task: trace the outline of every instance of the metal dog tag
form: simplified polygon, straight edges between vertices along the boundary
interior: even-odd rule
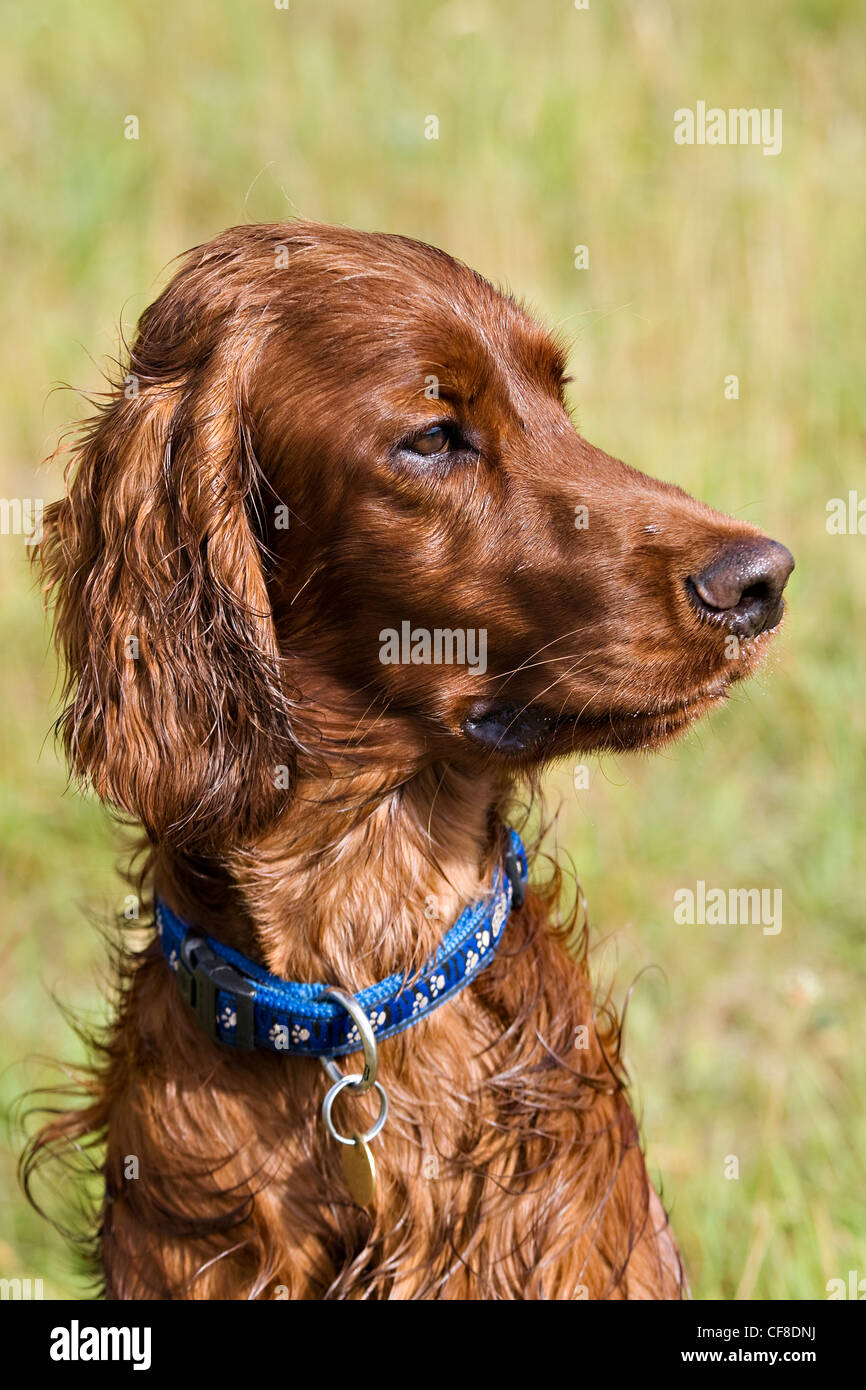
[[[367,1143],[355,1132],[352,1145],[341,1145],[342,1166],[347,1186],[353,1199],[359,1206],[370,1208],[375,1204],[376,1192],[376,1174],[374,1158]]]

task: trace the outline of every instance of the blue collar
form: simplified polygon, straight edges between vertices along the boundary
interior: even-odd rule
[[[291,1055],[335,1057],[363,1050],[356,1026],[342,1006],[317,1000],[328,985],[284,981],[213,938],[204,936],[157,898],[156,923],[163,951],[183,994],[210,1039],[247,1051],[257,1047]],[[496,867],[490,896],[464,910],[418,978],[411,981],[398,972],[354,996],[370,1019],[376,1039],[386,1038],[408,1028],[468,985],[494,957],[511,908],[523,906],[528,865],[522,841],[515,831],[510,830],[502,865]]]

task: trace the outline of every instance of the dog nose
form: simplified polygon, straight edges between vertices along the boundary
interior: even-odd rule
[[[701,572],[690,576],[686,582],[690,597],[695,607],[737,636],[750,637],[775,627],[780,620],[783,610],[782,593],[794,565],[793,557],[786,547],[769,539],[734,543],[723,551]]]

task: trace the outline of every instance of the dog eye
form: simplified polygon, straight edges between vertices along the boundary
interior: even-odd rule
[[[466,434],[455,421],[446,419],[439,422],[431,423],[404,438],[396,447],[396,452],[428,459],[434,464],[447,467],[477,456],[479,451],[471,436]]]
[[[453,437],[451,433],[445,426],[435,425],[421,432],[407,440],[405,447],[412,452],[423,455],[433,455],[447,452],[453,448]]]

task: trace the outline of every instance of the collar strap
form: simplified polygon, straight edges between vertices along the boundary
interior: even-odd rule
[[[231,948],[200,933],[157,898],[155,908],[157,928],[163,952],[184,996],[210,1039],[245,1051],[257,1047],[282,1053],[319,1057],[340,1056],[363,1050],[357,1027],[342,1006],[318,1000],[328,984],[285,982]],[[525,849],[518,834],[510,829],[503,860],[496,868],[490,895],[463,911],[416,980],[397,973],[358,993],[354,998],[369,1017],[376,1039],[387,1038],[408,1028],[471,983],[494,956],[511,909],[523,906],[528,869]]]

